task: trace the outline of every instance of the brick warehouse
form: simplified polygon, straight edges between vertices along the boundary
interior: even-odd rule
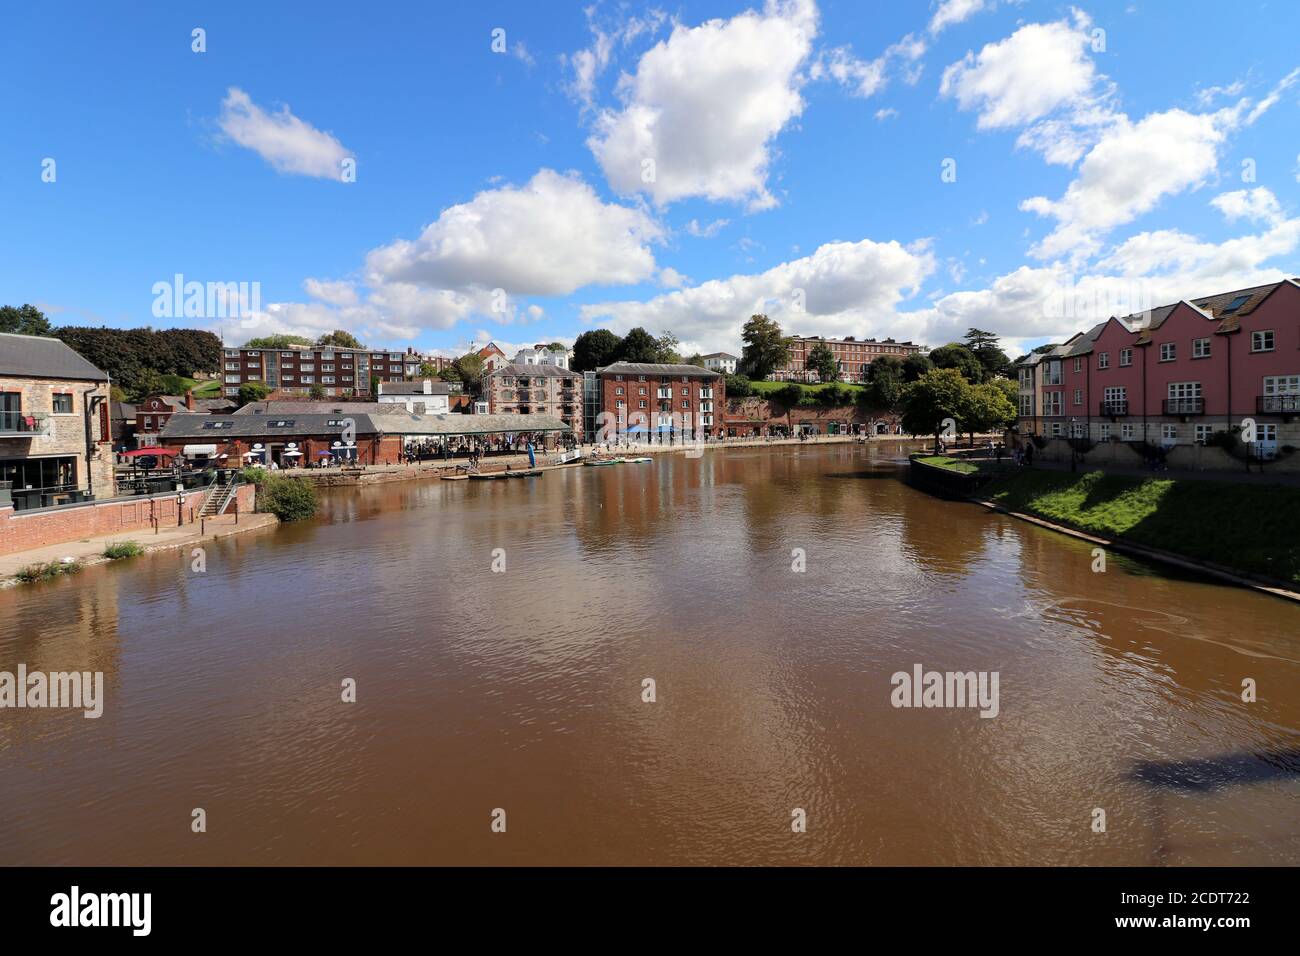
[[[259,453],[266,464],[276,463],[283,468],[317,463],[325,451],[358,465],[399,463],[402,449],[402,436],[382,434],[368,414],[336,410],[328,413],[242,414],[226,415],[174,414],[160,435],[160,445],[190,458],[201,457],[234,467],[251,459],[248,453]]]
[[[725,381],[720,373],[692,365],[618,362],[597,370],[600,411],[613,416],[611,426],[619,436],[638,433],[664,440],[692,431],[699,435],[718,437],[724,434],[722,412],[725,408]]]

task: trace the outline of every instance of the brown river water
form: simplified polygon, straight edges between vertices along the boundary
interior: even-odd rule
[[[1300,605],[1112,555],[1097,574],[1090,545],[965,504],[934,499],[908,486],[890,448],[829,445],[729,450],[503,482],[410,482],[328,492],[318,520],[209,543],[202,573],[188,551],[145,556],[59,581],[0,591],[0,670],[103,670],[106,700],[99,720],[68,710],[0,709],[0,860],[21,864],[1300,864]],[[966,707],[893,707],[892,674],[924,670],[998,672],[998,715]],[[193,809],[206,811],[206,833],[191,832]],[[344,678],[356,680],[356,703],[341,700]],[[1241,701],[1244,679],[1256,681],[1258,700]],[[505,810],[506,832],[492,832],[494,810]],[[806,833],[792,830],[795,808],[805,811]]]

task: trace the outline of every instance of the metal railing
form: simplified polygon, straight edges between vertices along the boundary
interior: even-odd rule
[[[1257,396],[1257,413],[1264,414],[1300,414],[1300,393]]]
[[[48,433],[49,421],[48,415],[44,413],[17,411],[2,411],[0,415],[0,434],[7,435],[43,435]]]
[[[1168,415],[1199,415],[1204,414],[1204,398],[1197,397],[1195,398],[1184,398],[1164,399],[1163,404],[1163,414]]]

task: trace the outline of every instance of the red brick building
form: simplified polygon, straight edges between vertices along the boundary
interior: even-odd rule
[[[725,383],[720,373],[691,365],[619,362],[598,370],[600,411],[607,416],[603,421],[618,435],[642,436],[657,441],[679,440],[682,435],[720,436],[724,433],[722,413],[725,407]]]
[[[908,342],[897,342],[890,337],[880,341],[872,339],[859,340],[853,337],[834,339],[817,336],[795,336],[791,338],[790,361],[783,367],[774,371],[771,377],[773,381],[792,381],[814,383],[821,381],[819,375],[808,368],[808,357],[815,346],[822,345],[830,349],[838,366],[840,381],[852,383],[866,382],[867,367],[876,359],[886,355],[902,358],[921,351],[921,346]]]
[[[325,413],[243,414],[222,415],[176,414],[170,418],[159,437],[159,445],[191,459],[203,459],[233,468],[252,462],[275,463],[283,468],[317,464],[325,455],[359,464],[394,464],[400,461],[402,438],[397,434],[384,434],[377,428],[368,414],[336,410]]]

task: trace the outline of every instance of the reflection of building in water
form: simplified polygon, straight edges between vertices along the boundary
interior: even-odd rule
[[[118,681],[121,651],[119,636],[119,576],[112,567],[92,567],[71,581],[67,580],[0,591],[0,670],[15,674],[19,663],[24,663],[28,673],[64,671],[103,672],[105,697],[111,698]],[[21,740],[82,731],[96,722],[84,720],[79,711],[54,716],[45,712],[34,715],[30,711],[4,709],[0,711],[0,751]],[[75,722],[64,718],[75,716]]]

